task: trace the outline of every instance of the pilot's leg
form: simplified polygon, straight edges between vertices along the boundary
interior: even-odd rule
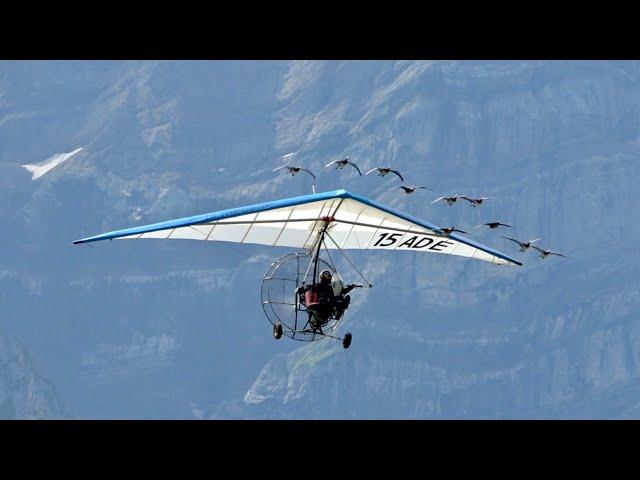
[[[347,309],[350,303],[351,297],[350,299],[350,295],[346,295],[344,298],[344,309]]]
[[[323,305],[323,307],[320,311],[321,315],[322,323],[321,325],[325,325],[329,320],[332,314],[333,310],[333,306],[330,304],[325,304],[327,305]]]
[[[350,297],[351,296],[347,295],[345,296],[340,298],[340,300],[336,305],[337,311],[336,315],[336,319],[340,319],[344,313],[344,311],[348,308],[350,301]]]
[[[309,324],[314,330],[318,328],[319,328],[321,322],[320,321],[319,313],[315,307],[314,305],[314,308],[310,308],[307,310],[309,314]]]

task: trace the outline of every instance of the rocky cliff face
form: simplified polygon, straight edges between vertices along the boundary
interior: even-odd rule
[[[40,375],[29,352],[18,341],[4,333],[0,332],[0,419],[53,419],[67,417],[69,414],[61,402],[55,389],[51,383]]]
[[[11,254],[0,258],[0,302],[6,327],[22,340],[78,416],[94,418],[228,418],[464,418],[637,417],[639,329],[635,242],[640,228],[632,219],[640,203],[635,193],[640,174],[640,65],[636,62],[353,62],[3,62],[0,68],[0,219],[8,227],[0,232],[0,247]],[[328,171],[318,175],[318,190],[346,188],[441,225],[456,225],[482,242],[518,257],[517,249],[496,232],[472,228],[487,221],[500,220],[514,226],[502,235],[543,239],[540,243],[570,256],[541,261],[531,252],[522,255],[523,268],[498,267],[459,258],[380,252],[352,255],[376,287],[355,293],[345,328],[354,332],[353,346],[345,352],[337,343],[299,344],[272,341],[256,295],[264,269],[287,250],[197,242],[108,242],[90,247],[71,247],[70,240],[109,230],[310,192],[308,179],[273,174],[281,155],[296,151],[296,160],[318,173],[328,161],[346,153],[364,169],[387,163],[401,171],[408,182],[437,189],[405,197],[395,179]],[[431,205],[436,196],[457,193],[497,197],[481,207]],[[34,180],[26,167],[83,147],[80,151]]]
[[[387,203],[440,223],[465,228],[498,218],[516,227],[504,234],[531,238],[539,236],[571,257],[567,261],[540,260],[528,252],[523,269],[509,270],[437,258],[375,258],[370,269],[376,288],[351,316],[349,328],[355,335],[354,345],[347,353],[331,344],[315,346],[269,362],[244,398],[248,415],[294,418],[481,418],[628,417],[637,412],[638,375],[637,256],[631,244],[637,227],[624,219],[623,211],[634,212],[639,205],[633,194],[639,177],[638,152],[637,64],[538,62],[480,63],[400,62],[369,77],[372,95],[360,103],[345,91],[341,112],[353,112],[337,136],[353,140],[344,150],[367,152],[358,156],[395,166],[414,182],[436,186],[448,193],[470,192],[497,197],[483,208],[469,210],[468,206],[437,207],[415,197],[403,198],[384,184],[372,190]],[[280,115],[297,119],[285,125],[311,124],[327,110],[302,113],[287,105]],[[289,128],[281,136],[312,145],[329,143],[313,129],[303,133]],[[329,83],[331,66],[306,65],[318,84]],[[510,253],[515,250],[496,234],[484,232],[476,235]]]

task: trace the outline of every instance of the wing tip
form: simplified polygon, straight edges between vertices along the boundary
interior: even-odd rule
[[[107,238],[103,238],[105,234],[101,235],[99,235],[91,237],[75,240],[71,243],[74,245],[81,244],[90,243],[101,240],[105,240]]]

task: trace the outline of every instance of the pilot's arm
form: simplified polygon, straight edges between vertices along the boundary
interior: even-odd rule
[[[341,292],[342,295],[346,295],[348,293],[354,288],[355,288],[355,284],[351,284],[343,288]]]

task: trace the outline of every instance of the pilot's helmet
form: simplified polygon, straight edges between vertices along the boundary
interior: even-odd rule
[[[321,272],[320,277],[320,281],[324,283],[327,283],[331,281],[332,277],[332,272],[328,270],[325,270]]]

